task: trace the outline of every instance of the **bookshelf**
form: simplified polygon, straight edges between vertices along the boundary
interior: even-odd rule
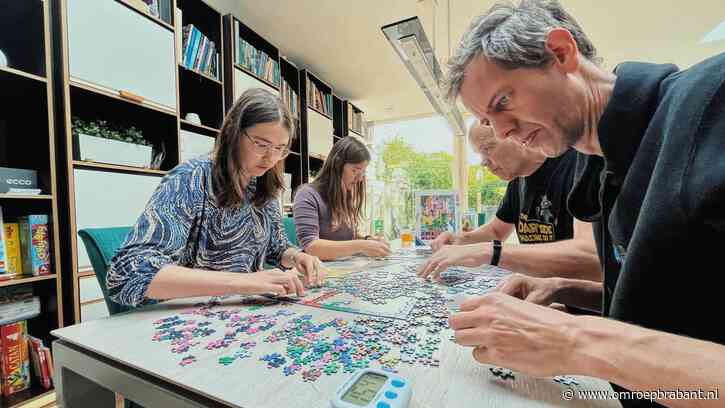
[[[348,101],[344,101],[344,106],[343,119],[345,124],[346,134],[347,135],[351,133],[363,138],[365,137],[364,112],[359,108],[350,102]]]
[[[305,69],[300,72],[301,101],[303,108],[301,114],[303,173],[303,183],[308,182],[321,168],[334,142],[334,102],[337,97],[333,92],[333,88],[310,70]]]
[[[49,237],[51,261],[51,274],[40,276],[23,276],[10,280],[0,280],[0,288],[24,284],[31,285],[34,295],[39,296],[41,301],[41,315],[27,320],[29,334],[41,338],[49,347],[51,339],[50,331],[63,326],[62,274],[59,248],[58,195],[56,175],[56,163],[54,109],[52,68],[50,24],[51,20],[48,2],[39,0],[3,2],[3,11],[0,15],[0,48],[7,63],[0,68],[0,87],[3,91],[3,97],[0,103],[0,166],[33,170],[37,172],[40,196],[0,194],[0,204],[5,222],[11,222],[19,216],[34,214],[47,214],[49,218]],[[0,396],[0,406],[21,406],[27,403],[48,397],[53,392],[34,385],[28,390],[6,397]],[[32,120],[26,120],[29,112],[33,115]]]
[[[200,0],[176,0],[176,6],[181,17],[181,24],[176,25],[177,55],[179,65],[178,86],[180,106],[179,116],[186,126],[198,125],[197,129],[186,128],[191,131],[198,131],[203,128],[202,133],[206,134],[211,129],[219,130],[225,114],[224,97],[223,53],[222,18],[220,13]],[[192,123],[187,116],[190,112],[198,115],[201,123]],[[222,101],[222,104],[213,104],[208,101]]]
[[[60,249],[64,270],[69,271],[63,276],[64,320],[67,325],[102,316],[105,305],[87,256],[77,234],[82,228],[126,226],[133,225],[161,178],[182,161],[210,151],[218,134],[225,114],[224,94],[227,89],[222,15],[202,0],[157,0],[164,15],[152,15],[135,0],[59,0],[51,3],[53,8],[55,66],[57,111],[59,189],[61,202],[66,203],[60,216],[60,232],[64,239]],[[74,128],[76,118],[91,124],[103,122],[127,135],[130,129],[141,136],[133,140],[149,146],[150,154],[142,153],[143,162],[139,164],[124,163],[112,157],[95,158]],[[200,124],[194,119],[189,113],[197,114]],[[106,47],[119,56],[108,55]],[[197,44],[191,43],[192,33]]]

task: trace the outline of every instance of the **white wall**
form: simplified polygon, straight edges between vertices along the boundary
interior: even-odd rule
[[[75,183],[76,219],[78,229],[88,228],[130,226],[134,224],[160,181],[162,177],[136,175],[75,169],[74,171]],[[79,268],[91,266],[83,242],[78,239],[78,260]]]

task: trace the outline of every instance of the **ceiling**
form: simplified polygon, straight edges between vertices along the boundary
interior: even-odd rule
[[[336,94],[351,101],[365,111],[368,120],[379,121],[430,114],[432,107],[380,30],[381,26],[416,15],[420,16],[443,67],[447,58],[449,40],[454,48],[473,17],[485,11],[494,1],[488,0],[206,0],[224,14],[231,12],[247,25],[279,48],[280,52],[300,67],[306,67],[332,85]],[[678,0],[561,0],[566,8],[576,17],[595,45],[609,69],[621,61],[632,60],[675,63],[684,68],[709,56],[725,51],[725,40],[701,45],[700,40],[725,19],[725,11],[720,0],[697,0],[689,3]],[[432,35],[434,22],[436,35]]]

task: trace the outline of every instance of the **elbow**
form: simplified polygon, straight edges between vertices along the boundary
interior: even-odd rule
[[[121,257],[115,258],[106,275],[106,289],[108,298],[114,302],[122,305],[135,307],[143,304],[146,300],[146,292],[158,269],[153,267],[153,271],[140,266],[134,265],[134,262],[125,260]],[[144,272],[149,270],[149,273]]]

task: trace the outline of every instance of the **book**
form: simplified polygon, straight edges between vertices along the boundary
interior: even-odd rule
[[[50,274],[50,247],[48,217],[47,215],[42,214],[40,215],[31,215],[18,217],[18,221],[20,233],[21,255],[23,259],[23,272],[28,275],[37,276],[46,275]]]
[[[0,275],[6,275],[3,277],[10,277],[7,267],[6,258],[6,251],[5,232],[5,228],[0,228]],[[0,226],[4,225],[3,222],[3,213],[1,205],[0,207]]]
[[[32,285],[29,284],[1,287],[0,290],[0,324],[6,324],[35,317],[41,313],[41,304],[39,296],[33,296],[33,292]]]
[[[17,322],[0,326],[0,379],[2,383],[3,396],[9,396],[17,392],[25,390],[30,387],[30,364],[28,352],[27,329],[27,321]]]
[[[6,223],[3,225],[4,231],[4,237],[6,257],[6,270],[9,275],[17,276],[23,274],[22,259],[19,232],[19,225],[16,223]]]
[[[39,384],[45,389],[49,389],[52,385],[49,371],[49,367],[44,350],[45,347],[41,340],[32,336],[28,336],[28,345],[33,376],[37,382]]]
[[[45,360],[48,367],[48,370],[51,383],[52,385],[54,382],[54,364],[52,355],[51,351],[49,347],[43,346],[42,351],[45,356]]]

